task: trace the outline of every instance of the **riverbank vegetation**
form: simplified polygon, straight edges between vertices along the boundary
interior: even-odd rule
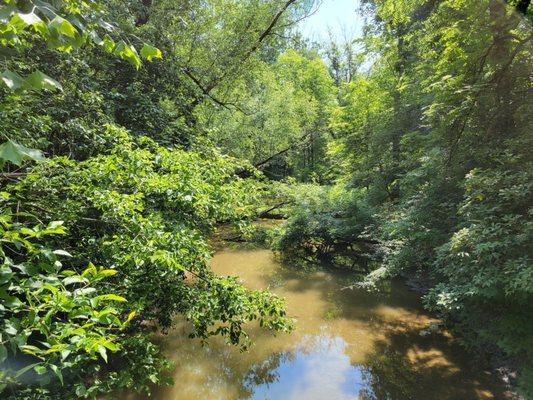
[[[522,389],[531,397],[533,365],[531,322],[533,288],[531,258],[531,127],[531,27],[528,21],[500,2],[440,1],[414,2],[384,2],[367,5],[375,19],[368,29],[363,43],[374,63],[369,71],[341,84],[338,105],[331,113],[329,124],[331,138],[326,145],[332,168],[338,172],[329,189],[319,189],[312,200],[300,202],[291,216],[279,245],[283,250],[311,257],[332,259],[348,249],[363,260],[357,264],[364,270],[375,257],[381,261],[380,267],[369,272],[362,285],[371,287],[377,280],[396,275],[419,276],[427,285],[426,306],[444,316],[460,333],[467,345],[477,348],[498,348],[522,366]]]
[[[245,238],[253,218],[287,219],[271,242],[286,257],[307,262],[321,262],[353,270],[363,287],[372,288],[381,280],[401,275],[423,283],[425,306],[441,315],[467,347],[488,350],[519,371],[517,385],[524,397],[533,396],[533,307],[533,268],[531,264],[532,101],[532,9],[528,1],[472,0],[364,0],[358,5],[367,22],[361,39],[315,44],[299,35],[296,23],[314,11],[315,2],[291,0],[209,1],[88,1],[38,2],[5,0],[0,11],[1,80],[0,85],[0,261],[0,393],[8,399],[92,398],[118,390],[150,391],[150,385],[163,383],[166,361],[149,338],[153,329],[167,331],[178,314],[190,321],[192,337],[224,336],[231,345],[249,346],[245,323],[255,320],[272,332],[292,330],[292,320],[285,314],[283,301],[267,291],[247,291],[236,279],[217,277],[206,266],[211,254],[207,239],[222,224],[232,224]]]

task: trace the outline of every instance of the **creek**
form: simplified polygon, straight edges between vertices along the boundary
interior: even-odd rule
[[[296,319],[296,330],[290,334],[279,334],[274,337],[258,328],[250,327],[249,332],[255,344],[246,353],[226,345],[220,339],[212,339],[206,346],[187,338],[188,326],[181,321],[169,334],[157,338],[167,355],[174,363],[172,375],[175,382],[173,386],[157,388],[151,398],[162,400],[314,400],[463,400],[504,398],[503,388],[496,383],[498,379],[458,345],[453,337],[446,331],[427,329],[440,322],[422,309],[419,296],[408,290],[402,282],[394,282],[385,290],[377,293],[345,288],[350,281],[349,273],[322,270],[305,272],[279,262],[271,251],[265,249],[227,248],[216,253],[210,265],[217,274],[238,276],[251,289],[269,289],[286,299],[288,313]]]

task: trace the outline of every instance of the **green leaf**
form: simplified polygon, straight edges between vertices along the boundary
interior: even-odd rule
[[[11,24],[16,25],[29,26],[38,24],[43,22],[41,18],[37,15],[35,13],[31,12],[27,14],[22,13],[18,13],[14,14],[10,22]]]
[[[62,373],[58,366],[51,364],[50,367],[52,370],[58,377],[62,385],[63,385],[63,378]]]
[[[103,345],[99,345],[98,347],[98,351],[103,359],[107,364],[107,353],[106,349]]]
[[[104,44],[104,40],[101,39],[97,33],[93,30],[94,31],[90,31],[89,34],[90,39],[97,45],[99,46]]]
[[[10,89],[14,91],[24,88],[26,84],[25,79],[23,78],[15,72],[7,70],[5,70],[0,76],[5,85]]]
[[[104,270],[100,270],[97,274],[98,278],[103,278],[116,275],[118,272],[117,270],[111,269],[106,269]]]
[[[0,164],[6,161],[9,161],[14,164],[18,166],[22,165],[22,161],[30,159],[31,160],[40,161],[44,159],[42,153],[38,150],[28,148],[15,142],[9,139],[8,141],[0,145]]]
[[[136,315],[136,311],[133,311],[129,313],[125,322],[123,323],[125,324],[129,323],[135,316]]]
[[[100,300],[109,301],[126,302],[127,300],[126,298],[113,294],[105,294],[103,295],[97,296],[96,298]]]
[[[66,232],[64,226],[64,221],[53,221],[48,224],[48,225],[45,230],[47,234],[62,234]]]
[[[141,65],[141,60],[138,55],[134,47],[127,44],[123,41],[120,41],[114,50],[114,54],[129,62],[137,69],[139,69]]]
[[[37,347],[32,345],[24,345],[20,347],[23,353],[34,355],[40,351],[41,350]]]
[[[71,350],[69,349],[64,349],[60,351],[61,357],[62,362],[64,360],[68,357],[71,352]]]
[[[68,277],[64,279],[63,280],[63,284],[66,285],[81,283],[87,283],[87,281],[86,279],[79,276],[71,276],[73,277]]]
[[[15,12],[16,14],[17,9],[11,5],[9,6],[5,6],[4,4],[4,6],[0,8],[0,23],[6,24],[10,22],[11,17]]]
[[[114,343],[110,341],[106,340],[103,344],[106,348],[113,352],[115,352],[119,350],[120,349],[119,346]]]
[[[0,267],[0,285],[2,285],[10,281],[12,278],[14,274],[13,275],[12,269],[7,266],[4,266]]]
[[[0,363],[2,363],[7,357],[7,348],[2,344],[0,344]]]
[[[82,277],[86,277],[88,275],[96,276],[97,272],[97,269],[92,262],[89,262],[88,268],[87,268],[83,271],[81,275]]]
[[[103,41],[100,43],[105,51],[109,53],[112,53],[115,48],[115,43],[111,38],[110,36],[106,34],[104,37]]]
[[[82,384],[80,384],[76,386],[75,392],[77,396],[81,397],[85,397],[86,393],[87,395],[87,390],[85,386]]]
[[[59,33],[68,37],[75,38],[78,32],[74,26],[67,20],[57,15],[49,24],[49,28]]]
[[[52,78],[48,76],[40,71],[35,71],[26,78],[26,82],[32,89],[39,90],[44,90],[42,89],[51,90],[58,90],[63,91],[61,84]]]
[[[18,297],[12,296],[10,296],[4,293],[0,297],[4,300],[2,305],[9,308],[17,308],[22,306],[22,303]]]
[[[36,365],[35,364],[34,368],[33,368],[38,375],[42,375],[42,374],[46,373],[46,367],[40,364]]]
[[[60,250],[54,250],[53,253],[57,255],[69,257],[72,257],[72,255],[68,252],[64,250],[58,249]]]
[[[147,44],[144,44],[140,52],[141,56],[149,61],[151,61],[155,58],[157,58],[161,59],[162,55],[161,51],[157,48]]]

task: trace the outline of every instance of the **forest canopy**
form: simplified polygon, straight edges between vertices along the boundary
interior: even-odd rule
[[[150,338],[153,330],[167,332],[177,317],[189,320],[191,337],[205,340],[216,335],[245,350],[251,343],[246,324],[253,320],[272,333],[291,331],[295,323],[285,312],[284,300],[267,291],[249,291],[235,278],[219,277],[207,266],[213,250],[208,241],[220,225],[230,225],[245,236],[253,220],[267,215],[287,219],[270,244],[286,258],[306,263],[318,262],[351,270],[361,288],[376,289],[381,281],[399,276],[419,283],[426,307],[441,317],[467,348],[490,352],[518,369],[517,390],[526,398],[533,396],[533,332],[532,201],[533,7],[525,0],[361,0],[358,12],[366,18],[363,36],[316,44],[298,32],[298,23],[314,12],[318,4],[308,0],[64,1],[2,0],[0,19],[0,397],[8,399],[94,398],[123,389],[148,393],[153,384],[164,384],[168,362]]]

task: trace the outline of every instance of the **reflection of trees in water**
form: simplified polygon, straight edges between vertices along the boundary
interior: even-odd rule
[[[207,359],[216,359],[216,370],[212,371],[204,376],[205,381],[203,385],[204,395],[207,400],[210,396],[218,394],[219,388],[229,381],[236,390],[235,400],[243,400],[252,398],[254,396],[256,387],[263,385],[269,385],[274,383],[280,378],[279,369],[282,364],[292,362],[295,357],[295,353],[291,352],[278,352],[271,354],[267,357],[255,363],[247,364],[242,357],[242,353],[234,351],[235,349],[228,347],[221,343],[217,343],[218,345],[210,347],[208,346],[204,347],[200,346],[192,348],[190,354],[194,358],[195,351],[202,351],[206,353]],[[238,362],[236,358],[240,358],[242,362]]]
[[[450,400],[491,398],[490,396],[484,397],[479,393],[491,383],[485,379],[480,382],[472,372],[480,369],[479,365],[475,366],[468,362],[463,350],[453,343],[451,339],[435,333],[421,337],[419,327],[414,327],[399,323],[388,327],[384,339],[377,342],[372,353],[368,356],[363,365],[353,364],[354,371],[358,371],[357,378],[348,384],[358,386],[359,394],[358,400],[425,400],[429,399]],[[217,371],[207,377],[211,390],[217,388],[220,382],[231,382],[237,390],[235,399],[243,400],[253,398],[259,386],[271,386],[283,378],[284,365],[293,363],[302,356],[319,353],[329,354],[336,353],[347,355],[345,348],[346,344],[342,338],[327,335],[325,331],[323,335],[309,335],[303,338],[298,347],[292,351],[270,354],[249,364],[235,363],[236,354],[225,349],[215,348],[208,350],[209,356],[218,358]],[[491,388],[494,398],[504,398],[501,388]],[[376,322],[376,329],[383,328],[382,322]],[[353,374],[349,379],[355,379]]]
[[[373,351],[368,356],[363,365],[352,363],[354,370],[360,373],[348,379],[355,379],[348,384],[358,386],[359,394],[358,400],[424,400],[431,399],[448,400],[492,398],[488,393],[485,397],[480,393],[494,383],[488,376],[483,379],[472,371],[479,371],[479,365],[472,365],[479,360],[469,360],[469,356],[449,338],[434,332],[422,337],[420,326],[404,322],[386,323],[378,318],[373,321],[374,329],[384,331],[384,338],[376,342]],[[294,363],[297,358],[315,353],[337,353],[347,355],[345,341],[340,337],[330,336],[331,332],[325,330],[322,334],[305,336],[295,350],[270,354],[247,365],[235,362],[235,352],[213,347],[211,356],[219,359],[218,372],[209,377],[208,381],[231,381],[237,389],[236,399],[244,400],[253,398],[259,386],[274,384],[283,378],[283,365]],[[493,398],[504,399],[502,388],[491,387]]]
[[[197,394],[199,399],[220,399],[221,390],[226,387],[232,387],[231,398],[235,400],[250,399],[254,394],[255,387],[264,384],[274,383],[279,377],[277,370],[283,362],[289,362],[293,356],[287,353],[275,353],[254,363],[249,357],[243,357],[243,353],[227,345],[219,338],[212,338],[207,345],[202,345],[201,341],[186,339],[179,335],[179,340],[167,342],[165,347],[181,349],[173,360],[176,364],[173,372],[174,386],[161,391],[155,398],[161,399],[178,398],[185,397],[190,399],[187,389],[174,391],[183,379],[187,379],[192,370],[196,374],[201,375],[201,384],[193,379],[193,383],[189,383]],[[187,324],[182,321],[181,326],[185,335]],[[136,398],[145,400],[145,397],[140,396]]]
[[[293,352],[282,352],[278,353],[275,353],[262,362],[253,365],[242,381],[243,386],[251,393],[246,397],[249,398],[253,396],[255,387],[262,385],[269,385],[279,380],[280,376],[278,371],[280,366],[285,363],[288,363],[294,360],[295,356]]]
[[[358,400],[393,400],[428,399],[434,397],[426,397],[419,395],[420,384],[427,373],[427,369],[419,369],[409,361],[407,349],[399,350],[395,348],[396,343],[389,343],[385,341],[376,348],[376,352],[371,355],[366,365],[353,365],[354,369],[360,371],[362,380]],[[310,335],[305,337],[300,347],[295,352],[284,352],[276,353],[259,363],[253,365],[242,381],[241,399],[251,399],[255,393],[255,388],[261,385],[271,385],[280,379],[279,369],[284,364],[294,362],[297,356],[308,355],[314,352],[343,352],[346,343],[340,338],[317,335]],[[443,376],[443,371],[439,369],[430,374],[436,377]],[[473,399],[478,397],[464,397]],[[419,341],[419,337],[414,340]],[[432,396],[430,391],[428,396]]]
[[[252,398],[255,392],[255,388],[261,385],[270,385],[276,382],[280,379],[280,367],[284,364],[293,363],[298,356],[308,355],[314,352],[322,352],[326,353],[333,351],[342,353],[346,344],[341,338],[321,335],[306,335],[296,350],[288,352],[281,352],[275,353],[261,362],[253,365],[242,381],[243,390],[240,391],[247,396],[240,399]]]
[[[346,286],[343,273],[311,273],[280,265],[273,272],[266,269],[260,279],[274,286],[283,286],[290,302],[292,293],[304,296],[308,292],[318,295],[328,309],[336,310],[333,320],[342,320],[344,324],[323,323],[318,314],[317,325],[307,323],[302,333],[309,333],[295,343],[270,341],[268,333],[250,327],[250,334],[257,343],[247,356],[225,345],[222,340],[212,339],[206,347],[200,346],[199,342],[185,340],[187,323],[183,322],[183,334],[168,343],[167,348],[180,349],[175,356],[177,363],[175,375],[177,384],[180,378],[187,379],[194,372],[194,394],[197,398],[246,400],[266,391],[279,389],[278,384],[290,386],[293,380],[285,380],[287,371],[291,370],[291,379],[298,375],[300,358],[320,353],[318,359],[323,367],[327,357],[321,360],[320,355],[340,354],[354,370],[347,371],[345,384],[350,386],[350,393],[359,391],[359,400],[453,400],[470,400],[484,398],[478,392],[492,384],[486,377],[478,383],[472,371],[479,371],[479,365],[471,368],[463,351],[442,335],[433,334],[424,337],[419,334],[432,319],[421,312],[417,295],[405,290],[403,284],[393,284],[383,294],[370,293],[359,290],[339,290]],[[185,390],[157,398],[163,399],[193,397]],[[499,391],[493,391],[494,398],[504,398]],[[350,321],[354,321],[353,329],[360,329],[357,333],[350,330]],[[368,356],[361,365],[362,351]],[[365,342],[357,343],[357,337]]]
[[[361,368],[363,387],[359,393],[359,400],[392,400],[401,399],[403,400],[415,398],[414,393],[416,389],[416,377],[411,374],[411,367],[407,361],[398,352],[392,351],[384,354],[377,354],[370,360],[368,365]]]
[[[222,380],[231,381],[237,388],[237,392],[239,397],[234,400],[243,400],[252,398],[254,396],[256,387],[263,385],[269,385],[274,383],[280,379],[279,370],[280,366],[285,363],[289,363],[294,360],[295,356],[294,352],[278,352],[272,354],[263,360],[253,364],[247,368],[237,369],[230,367],[234,363],[220,364],[222,374],[216,378],[219,379],[222,375]],[[229,351],[227,355],[233,352]]]
[[[479,376],[472,373],[480,370],[479,361],[467,354],[450,339],[438,334],[421,336],[418,329],[406,330],[404,326],[388,333],[385,339],[377,343],[373,353],[367,358],[365,365],[361,367],[363,386],[359,393],[359,400],[380,400],[443,399],[447,400],[493,398],[504,399],[504,389],[495,385],[495,379],[484,379],[480,383]],[[492,393],[486,390],[488,385],[492,385]]]

